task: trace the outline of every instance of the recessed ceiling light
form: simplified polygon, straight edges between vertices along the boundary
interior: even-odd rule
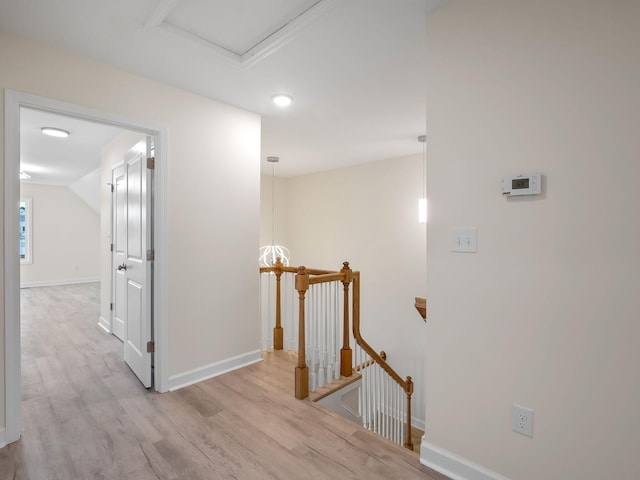
[[[291,104],[292,100],[292,97],[288,95],[284,94],[277,94],[272,97],[273,102],[277,105],[281,107],[285,107]]]
[[[67,131],[62,129],[51,127],[42,127],[41,131],[45,134],[51,136],[55,137],[64,138],[68,137],[71,134]]]

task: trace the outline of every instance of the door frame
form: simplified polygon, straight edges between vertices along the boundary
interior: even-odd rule
[[[101,111],[78,105],[11,90],[5,88],[4,99],[4,310],[5,368],[5,443],[17,441],[21,434],[21,347],[20,324],[20,271],[18,235],[19,223],[18,205],[20,190],[18,174],[20,161],[20,107],[28,107],[105,124],[154,136],[155,147],[154,200],[153,226],[155,256],[153,272],[154,294],[153,298],[155,354],[154,379],[155,391],[168,392],[168,290],[167,153],[167,127]]]

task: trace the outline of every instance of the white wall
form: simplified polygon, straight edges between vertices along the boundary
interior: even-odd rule
[[[68,188],[64,187],[21,183],[21,197],[32,197],[32,263],[20,265],[21,286],[30,286],[98,280],[100,271],[99,258],[99,216]]]
[[[259,166],[260,119],[258,115],[135,75],[113,67],[36,43],[5,32],[0,32],[0,87],[64,101],[166,127],[168,134],[168,258],[169,352],[168,365],[170,380],[188,372],[255,351],[259,346],[257,251],[259,246]],[[0,154],[4,162],[4,138],[0,137]],[[0,339],[0,358],[4,358],[4,340]],[[0,313],[0,332],[4,332],[4,316]],[[0,118],[0,135],[4,135],[4,120]],[[0,377],[0,386],[4,386],[4,372]],[[0,426],[4,425],[4,417],[0,414]],[[0,402],[0,412],[5,410]]]
[[[278,245],[283,245],[288,248],[287,229],[286,221],[285,217],[288,200],[286,185],[286,179],[269,175],[261,175],[261,182],[260,202],[261,206],[260,215],[260,246],[264,246],[273,244]],[[275,197],[274,194],[274,186],[275,188]]]
[[[370,163],[353,167],[286,179],[284,183],[286,190],[286,213],[286,239],[295,265],[335,270],[342,268],[342,261],[349,261],[353,269],[361,272],[361,329],[364,337],[376,350],[385,350],[389,362],[402,377],[411,376],[415,379],[415,391],[413,403],[416,421],[419,426],[424,418],[423,374],[426,325],[414,307],[414,296],[424,296],[426,287],[425,270],[426,239],[425,224],[418,224],[418,199],[421,194],[422,156],[413,156]]]
[[[100,183],[100,242],[101,288],[100,296],[101,300],[100,311],[101,323],[107,330],[111,330],[111,315],[110,304],[112,300],[112,259],[111,246],[112,240],[111,236],[112,224],[112,195],[109,185],[112,181],[112,168],[123,162],[125,154],[135,145],[146,137],[142,134],[129,131],[124,131],[102,148],[101,154]]]
[[[456,0],[428,16],[428,186],[429,202],[427,294],[429,305],[426,372],[427,394],[427,442],[515,480],[640,478],[637,455],[640,450],[640,384],[638,380],[640,325],[640,254],[636,244],[640,237],[638,131],[640,123],[640,60],[640,2],[619,0],[544,0],[532,2]],[[534,171],[545,174],[542,196],[514,199],[501,197],[501,176]],[[450,253],[450,233],[453,226],[478,226],[478,253],[470,254]],[[512,433],[510,414],[514,402],[534,409],[534,438]],[[422,453],[423,461],[433,453],[425,442]]]
[[[101,178],[100,169],[98,168],[78,180],[69,186],[70,190],[75,194],[93,210],[98,214],[100,214],[101,202],[100,194],[105,185],[101,183]]]

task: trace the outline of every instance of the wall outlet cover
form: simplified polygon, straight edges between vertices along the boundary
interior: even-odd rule
[[[529,437],[533,437],[533,410],[529,408],[514,404],[512,410],[512,431],[525,435]]]

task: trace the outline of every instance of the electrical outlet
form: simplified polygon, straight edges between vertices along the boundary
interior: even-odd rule
[[[512,410],[512,431],[531,437],[533,437],[533,410],[531,409],[514,404]]]

